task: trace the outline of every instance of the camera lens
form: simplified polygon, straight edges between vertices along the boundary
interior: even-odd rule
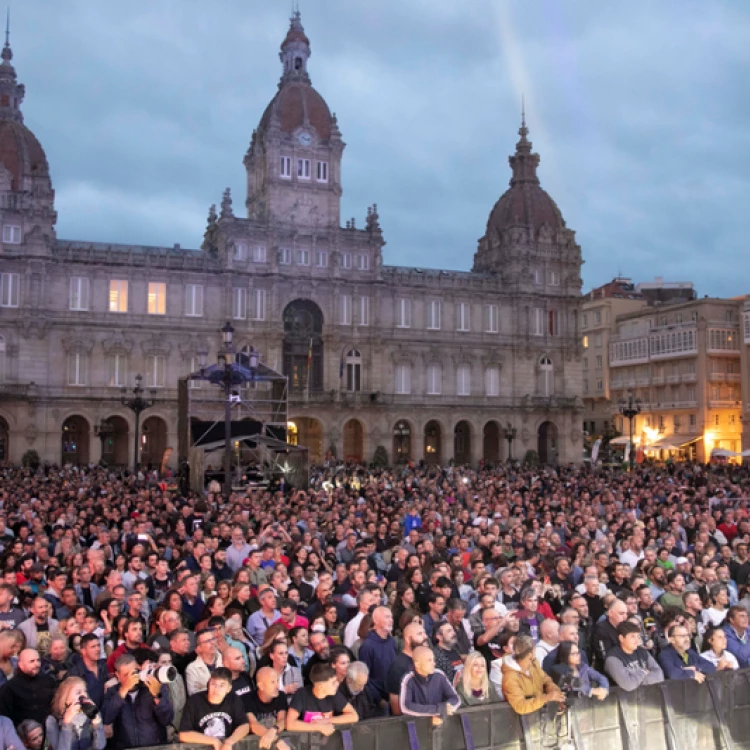
[[[89,701],[82,697],[79,700],[79,704],[83,713],[89,720],[93,720],[99,712],[98,708],[94,703]]]

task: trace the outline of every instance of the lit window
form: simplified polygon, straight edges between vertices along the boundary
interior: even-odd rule
[[[166,284],[162,282],[149,282],[148,287],[147,310],[149,315],[164,315],[166,312]]]
[[[111,280],[109,292],[109,311],[121,313],[127,312],[128,306],[128,280]]]

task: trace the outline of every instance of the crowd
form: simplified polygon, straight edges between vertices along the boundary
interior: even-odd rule
[[[135,748],[181,740],[227,750],[246,735],[258,735],[261,748],[288,750],[283,731],[331,734],[341,725],[389,715],[425,716],[437,725],[460,707],[506,701],[518,715],[541,711],[548,726],[558,726],[573,701],[604,700],[613,684],[627,691],[668,679],[704,681],[714,671],[750,667],[750,515],[750,473],[740,466],[642,465],[630,472],[584,467],[537,468],[509,465],[479,468],[408,466],[390,469],[335,465],[316,468],[307,491],[183,494],[153,474],[114,473],[104,468],[0,469],[0,750],[94,750]]]

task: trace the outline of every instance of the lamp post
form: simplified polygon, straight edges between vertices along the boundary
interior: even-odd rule
[[[231,426],[232,422],[231,411],[232,363],[231,356],[234,350],[233,345],[233,338],[234,328],[228,320],[221,330],[222,336],[222,348],[219,353],[217,363],[222,375],[221,385],[224,390],[225,408],[224,426],[225,430],[224,459],[224,492],[227,501],[231,495],[232,485],[232,465]]]
[[[134,412],[135,416],[134,459],[134,471],[137,471],[139,467],[139,456],[140,416],[142,412],[154,405],[155,398],[148,399],[144,396],[145,390],[142,386],[143,375],[137,374],[135,378],[135,385],[132,389],[132,395],[128,395],[128,388],[123,388],[121,401],[124,406]],[[155,390],[152,389],[150,394],[155,395]]]
[[[512,444],[517,434],[517,429],[508,423],[504,430],[504,434],[505,438],[508,442],[508,461],[512,460]]]
[[[621,400],[619,404],[619,413],[629,421],[629,438],[630,450],[629,461],[630,469],[632,472],[634,465],[633,437],[634,429],[634,422],[637,415],[641,413],[641,404],[640,400],[634,398],[632,392],[629,392],[627,401]]]
[[[104,418],[102,418],[99,423],[95,425],[94,430],[96,435],[100,438],[101,444],[101,448],[100,461],[103,463],[107,438],[114,433],[114,426]]]

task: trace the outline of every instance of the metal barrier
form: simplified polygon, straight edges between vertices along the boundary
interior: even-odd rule
[[[578,750],[750,750],[750,670],[718,673],[699,685],[694,680],[673,680],[627,693],[614,688],[604,701],[581,698],[573,702],[563,719],[560,742],[566,737],[565,722],[570,722],[570,735]],[[281,736],[293,750],[535,750],[551,746],[543,728],[541,712],[519,718],[506,702],[467,708],[445,719],[442,726],[434,728],[429,720],[410,717],[395,717],[362,722],[345,727],[328,737],[318,734],[287,733]],[[235,745],[236,750],[258,750],[257,738],[248,738]],[[174,744],[181,750],[206,750],[206,746]],[[169,750],[170,745],[149,750]]]

